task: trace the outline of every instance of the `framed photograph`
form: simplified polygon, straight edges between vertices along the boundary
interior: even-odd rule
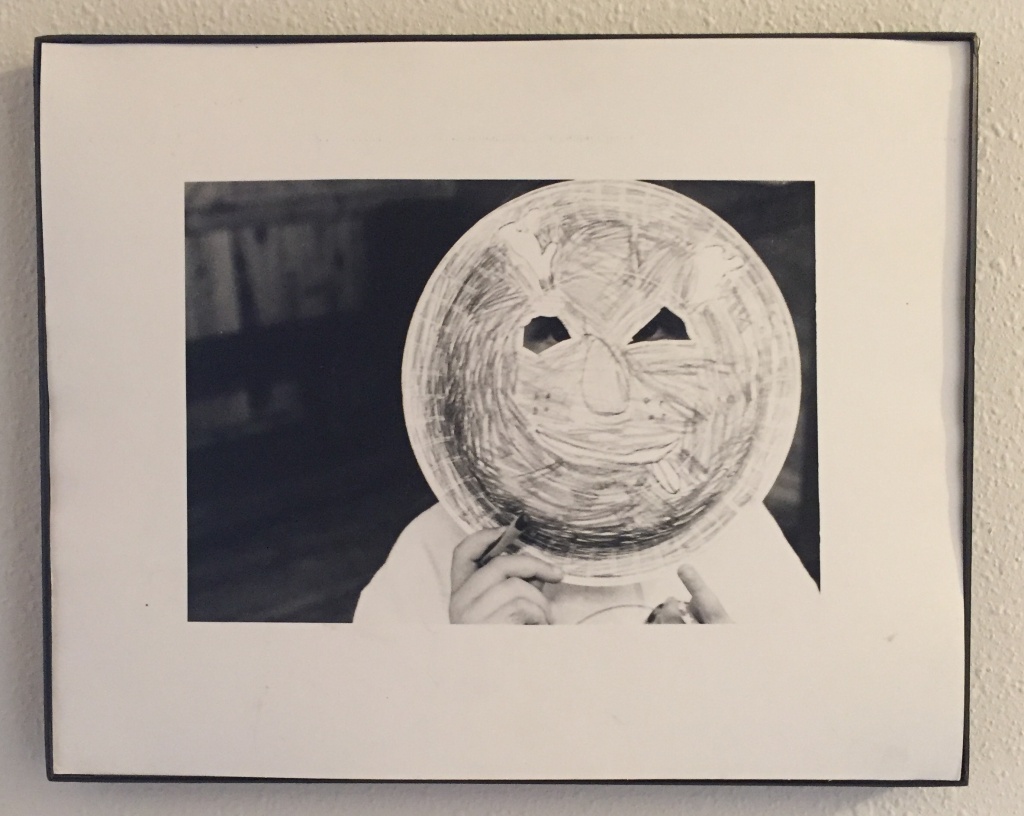
[[[827,37],[331,38],[40,38],[36,55],[48,770],[51,779],[190,779],[966,783],[976,43],[970,34]]]

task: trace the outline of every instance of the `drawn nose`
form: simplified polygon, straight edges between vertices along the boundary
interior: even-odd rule
[[[593,413],[600,415],[619,415],[626,409],[629,395],[629,382],[627,370],[603,340],[591,337],[584,364],[582,383],[583,398],[586,405]]]

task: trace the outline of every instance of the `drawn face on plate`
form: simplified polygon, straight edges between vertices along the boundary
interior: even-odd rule
[[[760,501],[777,474],[790,444],[799,400],[799,358],[789,314],[773,279],[747,244],[716,215],[677,193],[639,182],[567,182],[534,191],[499,208],[473,227],[444,259],[423,294],[410,332],[403,375],[407,420],[414,449],[439,499],[470,528],[503,523],[524,510],[532,520],[524,540],[580,583],[620,582],[664,565],[711,536],[747,501]]]

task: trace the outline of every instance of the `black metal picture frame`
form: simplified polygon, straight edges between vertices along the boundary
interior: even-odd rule
[[[47,776],[56,781],[366,781],[557,782],[562,781],[611,783],[754,784],[966,785],[968,780],[969,730],[971,519],[973,424],[973,373],[976,206],[978,40],[974,35],[963,33],[894,33],[888,34],[790,35],[735,35],[730,37],[682,35],[676,37],[578,36],[515,36],[501,37],[479,36],[430,37],[404,36],[214,36],[49,36],[37,38],[35,57],[35,96],[38,264],[42,498],[43,607],[45,650],[45,704]],[[46,46],[77,46],[86,48],[125,45],[237,46],[396,43],[414,44],[531,42],[574,43],[611,40],[663,42],[684,41],[737,42],[768,39],[777,40],[954,42],[968,45],[970,56],[967,98],[965,156],[960,157],[965,169],[964,189],[957,191],[963,199],[957,218],[963,231],[965,252],[961,291],[951,293],[960,303],[958,360],[947,362],[960,372],[961,405],[960,492],[949,512],[959,515],[962,561],[957,565],[962,579],[963,624],[963,741],[959,777],[909,778],[898,774],[868,778],[825,778],[792,774],[787,777],[739,773],[721,776],[709,775],[699,778],[661,775],[649,778],[630,773],[603,775],[593,778],[580,774],[566,774],[556,769],[550,777],[534,774],[501,776],[491,773],[478,774],[472,767],[450,769],[445,773],[424,777],[418,773],[329,773],[292,771],[278,774],[246,771],[177,773],[172,766],[168,771],[124,772],[116,768],[108,771],[69,767],[55,758],[55,740],[59,739],[59,728],[55,727],[55,672],[61,672],[61,662],[54,652],[64,634],[55,631],[54,604],[62,586],[53,558],[58,548],[65,550],[83,546],[65,535],[55,540],[51,521],[62,494],[54,489],[54,474],[50,471],[56,448],[61,443],[52,423],[54,405],[50,400],[51,389],[61,390],[64,381],[54,380],[53,349],[48,347],[47,338],[56,329],[63,344],[67,336],[64,329],[55,325],[53,303],[46,294],[68,286],[66,276],[56,279],[47,275],[45,260],[53,239],[44,216],[48,202],[46,162],[54,158],[46,152],[44,134],[47,122],[43,110],[45,91],[48,83]],[[186,427],[182,425],[180,447],[188,447],[187,501],[181,512],[188,515],[188,537],[179,554],[180,574],[165,577],[168,585],[179,587],[172,607],[183,625],[195,627],[209,625],[274,625],[291,620],[298,625],[313,623],[348,624],[359,591],[387,555],[385,539],[392,540],[408,519],[403,519],[394,530],[381,523],[379,515],[368,515],[366,520],[353,524],[357,532],[360,524],[380,527],[383,550],[356,568],[361,578],[344,593],[304,605],[300,597],[327,574],[333,580],[355,562],[343,559],[332,574],[323,559],[296,568],[296,576],[305,570],[305,584],[291,584],[288,596],[281,595],[271,579],[293,568],[277,554],[261,559],[257,576],[247,572],[252,555],[244,550],[253,535],[263,535],[253,518],[262,518],[266,529],[274,526],[276,518],[303,529],[315,528],[312,537],[326,542],[332,534],[316,526],[327,524],[321,516],[309,515],[304,523],[294,505],[267,498],[271,493],[290,492],[302,496],[298,503],[305,508],[320,502],[337,500],[338,494],[325,482],[315,487],[295,476],[318,443],[306,439],[307,448],[290,449],[292,453],[281,454],[271,441],[254,453],[243,437],[252,423],[287,422],[296,416],[319,416],[328,426],[337,420],[338,400],[331,401],[321,372],[341,364],[323,356],[323,343],[351,342],[333,319],[340,315],[337,291],[329,297],[335,299],[311,321],[305,318],[291,325],[286,320],[267,332],[247,331],[260,322],[252,322],[253,292],[241,295],[249,304],[249,318],[239,318],[234,332],[214,322],[195,334],[174,366],[184,361],[183,371],[188,390],[189,408],[180,407],[191,435],[186,443]],[[788,522],[776,515],[785,532],[787,522],[794,532],[788,537],[810,574],[826,593],[829,578],[820,560],[816,471],[812,480],[804,472],[799,503],[791,506],[777,499],[777,505]],[[206,206],[189,206],[189,194],[204,186],[214,196],[237,180],[233,177],[216,179],[191,177],[182,179],[180,209],[186,238],[201,234],[204,229],[224,229],[218,218],[231,220],[230,208],[219,208],[216,200]],[[479,198],[486,203],[477,206],[481,215],[486,213],[493,195],[481,191],[486,180],[473,175],[459,187],[456,179],[448,203],[451,210],[460,216],[449,223],[472,222],[465,202]],[[238,495],[224,492],[220,487],[236,476],[259,480],[260,462],[276,462],[286,472],[291,467],[286,481],[269,481],[247,494],[248,499],[235,501]],[[282,391],[274,391],[275,384],[265,373],[274,367],[291,372],[306,359],[308,377],[298,385],[317,395],[305,401]],[[384,485],[383,491],[396,490],[408,497],[409,516],[429,505],[433,497],[425,483],[420,484],[414,467],[406,479]],[[243,423],[225,402],[226,383],[240,383],[248,396],[255,393],[261,412],[246,411]],[[810,354],[810,374],[805,373],[804,388],[813,387],[803,409],[813,415],[819,393],[815,379],[815,324],[811,315],[810,344],[802,337],[805,370]],[[692,181],[688,187],[683,178],[674,187],[712,203],[728,185],[743,185],[744,181]],[[816,423],[808,429],[805,415],[803,427],[805,438],[799,454],[812,457],[815,472],[819,455]],[[324,457],[324,479],[335,479],[338,468],[360,472],[348,459],[332,460],[322,447],[315,454]],[[785,242],[793,236],[778,237],[769,230],[763,236],[764,252],[784,255],[793,252]],[[235,540],[234,550],[229,545],[222,551],[205,550],[199,543],[219,538]],[[186,262],[181,272],[183,279],[194,280],[197,262],[188,260],[187,249],[184,245]],[[809,185],[811,205],[816,219],[823,205],[813,183]],[[355,436],[365,435],[367,426],[336,443],[339,449],[354,445]],[[364,406],[350,409],[364,421],[372,421],[373,411]],[[229,252],[228,275],[237,275],[240,257]],[[99,513],[116,514],[120,509],[113,500],[109,506],[94,508]],[[244,223],[239,229],[259,229],[267,220],[261,215],[258,223]],[[159,477],[170,482],[181,478],[179,472],[169,471]],[[274,352],[282,343],[289,344],[294,354]],[[234,512],[235,526],[230,529],[218,520],[231,517]],[[756,185],[765,179],[749,179],[750,189],[757,198]],[[779,195],[778,190],[763,184],[765,196]],[[187,286],[182,286],[182,309],[190,296]],[[358,751],[357,737],[351,734],[347,745]],[[428,275],[438,257],[425,264],[423,274]],[[821,528],[821,550],[827,547],[825,527]],[[450,244],[447,237],[437,244],[442,253]],[[390,418],[397,429],[401,426],[400,413]],[[812,226],[810,251],[813,256],[816,235]],[[281,533],[281,541],[292,541],[291,533]],[[96,306],[94,319],[102,320],[101,308]],[[792,541],[792,536],[804,536],[799,546]],[[293,184],[317,184],[316,178]],[[456,239],[464,227],[452,227]],[[254,503],[262,504],[262,516],[254,509]],[[210,440],[230,441],[217,447]],[[497,198],[507,200],[510,196],[503,191]],[[394,470],[390,458],[383,468]],[[155,360],[155,366],[165,365],[167,360]],[[266,597],[261,601],[257,593],[266,590]],[[257,185],[261,182],[246,180],[244,184]],[[395,396],[388,390],[382,400]],[[118,396],[112,392],[105,398],[113,400]],[[393,300],[407,305],[397,294]],[[397,321],[405,325],[407,314]],[[426,179],[411,184],[427,185]],[[344,182],[331,181],[342,189]],[[115,585],[111,593],[122,592]],[[419,209],[411,217],[420,218]],[[809,527],[808,514],[814,517]]]

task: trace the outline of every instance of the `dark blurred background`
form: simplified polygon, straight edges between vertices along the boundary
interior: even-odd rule
[[[405,432],[400,393],[401,360],[407,327],[422,287],[449,248],[484,214],[547,181],[353,181],[191,183],[185,187],[187,344],[188,500],[188,619],[199,621],[350,621],[360,591],[382,563],[405,524],[436,501],[417,467]],[[657,182],[701,202],[732,224],[756,250],[776,278],[795,320],[803,367],[804,395],[796,437],[786,464],[766,503],[813,578],[820,580],[815,393],[814,183]]]

